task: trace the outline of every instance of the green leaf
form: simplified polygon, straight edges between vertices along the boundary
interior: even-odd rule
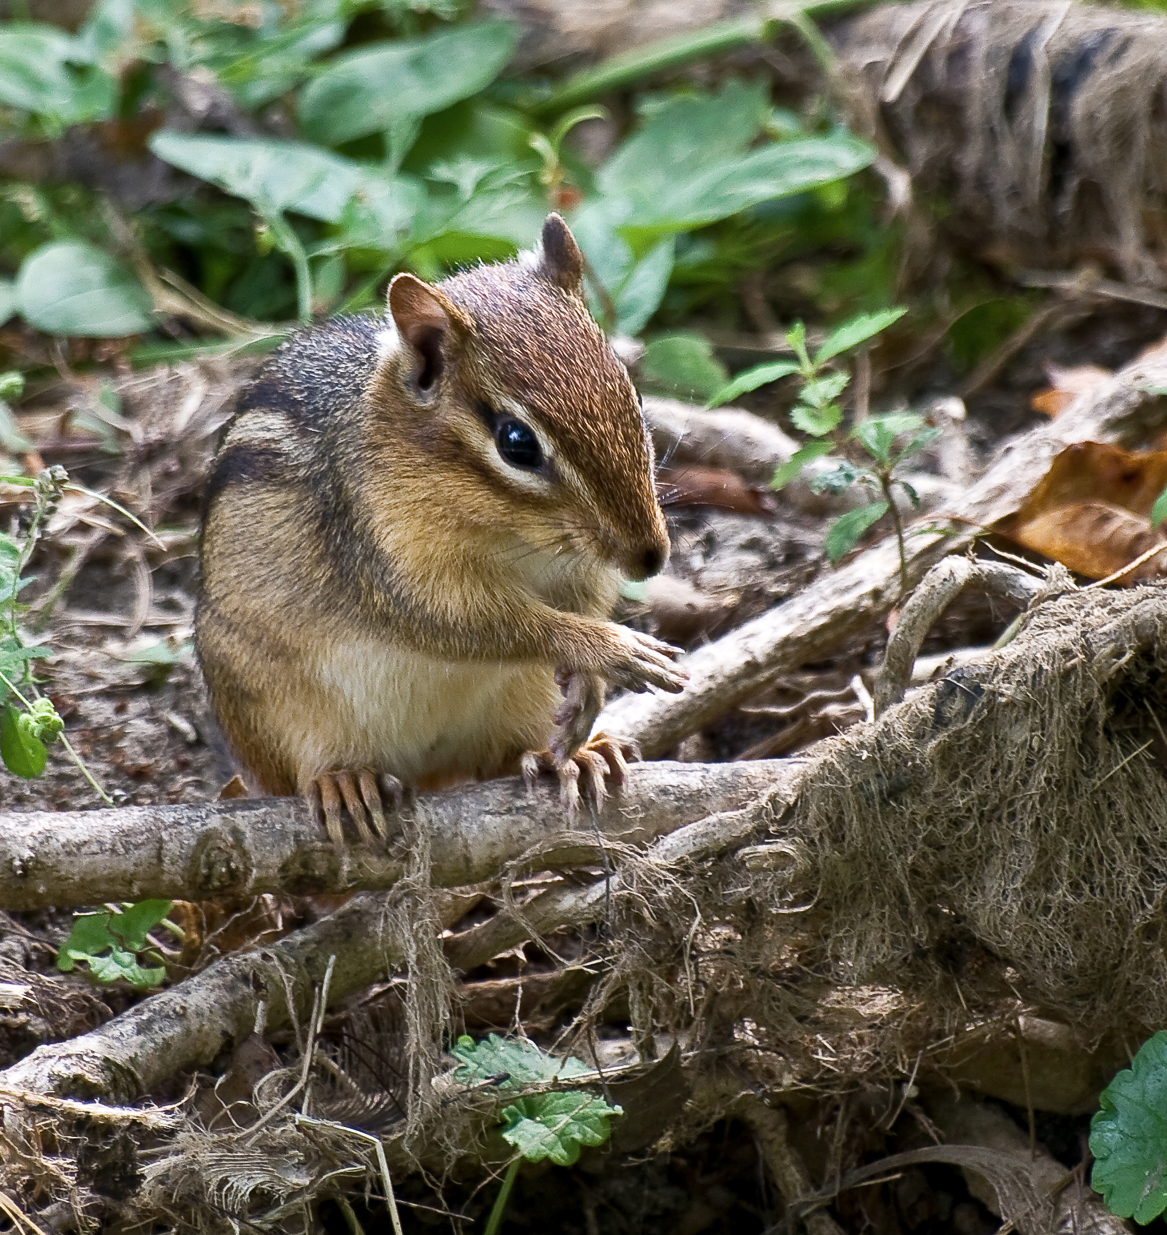
[[[801,431],[815,437],[822,437],[832,432],[842,420],[842,410],[837,403],[829,403],[820,407],[799,403],[791,410],[791,422]]]
[[[622,1108],[610,1106],[597,1096],[579,1090],[528,1096],[505,1108],[501,1113],[505,1124],[501,1135],[529,1161],[536,1162],[549,1158],[558,1165],[572,1165],[579,1159],[581,1147],[601,1145],[611,1136],[610,1119],[623,1113]]]
[[[1144,1225],[1167,1209],[1167,1032],[1160,1031],[1143,1044],[1135,1056],[1130,1069],[1119,1072],[1100,1096],[1100,1110],[1092,1117],[1089,1147],[1095,1159],[1090,1186],[1102,1194],[1107,1208],[1118,1217],[1131,1218]]]
[[[778,361],[759,365],[739,373],[730,383],[715,393],[706,406],[711,409],[722,405],[744,393],[754,390],[764,385],[799,371],[799,364],[791,361]]]
[[[857,482],[863,482],[878,488],[879,482],[878,477],[867,469],[859,467],[844,458],[840,458],[830,467],[819,472],[812,477],[809,485],[814,493],[841,493]]]
[[[825,548],[828,558],[832,564],[836,563],[852,549],[864,533],[889,510],[887,501],[881,500],[847,512],[835,520],[829,527],[825,541]]]
[[[643,123],[596,174],[596,187],[605,198],[626,206],[619,228],[635,247],[644,249],[662,234],[684,231],[723,219],[755,205],[834,182],[868,165],[875,156],[874,148],[846,133],[765,144],[755,149],[748,148],[769,118],[764,86],[730,81],[718,93],[678,95],[645,108]]]
[[[250,202],[264,217],[291,211],[328,222],[337,222],[362,180],[361,168],[351,161],[306,143],[183,134],[168,130],[158,130],[147,143],[157,157]]]
[[[899,436],[918,432],[926,426],[925,418],[913,413],[890,413],[885,415],[871,416],[856,423],[849,436],[860,442],[870,455],[885,466],[890,462],[891,448]]]
[[[725,385],[727,374],[724,366],[714,357],[711,343],[704,336],[695,334],[677,334],[655,339],[647,345],[641,364],[641,371],[646,381],[680,394],[705,398]]]
[[[906,314],[906,308],[897,308],[874,313],[862,314],[841,325],[831,332],[815,354],[813,363],[817,366],[834,357],[855,347],[876,335]]]
[[[45,117],[61,125],[102,118],[111,114],[116,101],[116,84],[111,76],[95,66],[87,64],[90,56],[83,44],[72,36],[52,26],[33,23],[12,22],[0,30],[0,104]]]
[[[543,1052],[530,1041],[506,1039],[491,1033],[479,1042],[466,1035],[460,1037],[450,1052],[460,1063],[456,1077],[469,1084],[492,1079],[504,1073],[513,1087],[520,1088],[527,1084],[551,1081],[590,1071],[582,1061],[572,1058],[560,1059]]]
[[[21,713],[11,704],[5,704],[0,711],[0,756],[10,772],[29,779],[42,775],[47,761],[47,752],[44,744],[20,723]]]
[[[1155,501],[1152,507],[1150,518],[1151,528],[1157,527],[1167,519],[1167,489],[1164,490]]]
[[[28,324],[43,332],[68,336],[115,337],[144,333],[153,327],[150,298],[132,274],[109,254],[83,241],[60,241],[36,249],[23,261],[16,285],[20,310]]]
[[[327,145],[336,145],[362,136],[391,129],[405,120],[427,116],[480,91],[494,79],[510,59],[518,42],[518,27],[510,21],[484,21],[438,31],[423,38],[388,42],[337,56],[299,95],[299,116],[306,135]]]
[[[609,1120],[623,1111],[584,1091],[577,1090],[524,1096],[502,1110],[502,1136],[532,1162],[548,1158],[560,1165],[570,1165],[578,1159],[581,1146],[605,1143],[610,1134]],[[455,1076],[466,1084],[494,1081],[502,1088],[520,1089],[527,1085],[559,1080],[590,1071],[582,1061],[572,1058],[560,1060],[541,1051],[532,1043],[519,1040],[506,1040],[493,1033],[478,1043],[468,1036],[460,1037],[451,1052],[460,1064]]]
[[[818,440],[806,443],[794,452],[790,459],[776,469],[770,483],[772,489],[779,490],[796,477],[807,463],[827,455],[834,449],[834,444],[829,441]]]
[[[155,899],[138,902],[120,913],[104,912],[78,916],[69,936],[60,948],[57,964],[62,971],[69,972],[79,963],[86,964],[92,976],[99,982],[112,982],[121,978],[141,990],[157,985],[165,978],[165,967],[143,965],[138,955],[147,947],[147,934],[164,919],[172,907],[172,901]]]
[[[663,299],[674,266],[675,238],[668,235],[640,255],[616,229],[626,212],[621,204],[602,199],[594,199],[575,213],[571,220],[572,230],[597,280],[608,292],[616,312],[615,331],[627,335],[637,335],[650,320]],[[603,318],[606,306],[597,300],[592,305],[597,317]]]

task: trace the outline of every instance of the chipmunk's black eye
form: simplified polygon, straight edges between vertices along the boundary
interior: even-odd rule
[[[534,432],[526,425],[516,419],[506,418],[499,421],[495,431],[495,440],[498,451],[503,460],[514,466],[533,470],[539,468],[543,462],[543,453]]]

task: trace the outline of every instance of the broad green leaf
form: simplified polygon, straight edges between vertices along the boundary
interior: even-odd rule
[[[423,186],[415,177],[392,173],[380,168],[363,169],[359,187],[346,205],[340,220],[340,233],[334,238],[337,250],[352,248],[394,253],[405,242],[416,222],[422,218],[426,207],[426,194]]]
[[[602,1145],[611,1136],[610,1119],[623,1113],[622,1108],[610,1106],[597,1096],[577,1090],[528,1096],[505,1108],[501,1113],[505,1124],[501,1135],[529,1161],[536,1162],[549,1158],[558,1165],[572,1165],[578,1160],[582,1146]]]
[[[836,563],[852,549],[864,533],[889,510],[887,501],[878,501],[847,512],[835,520],[829,527],[825,541],[825,548],[828,558],[832,564]]]
[[[12,23],[0,30],[0,103],[28,112],[70,118],[73,111],[73,97],[78,84],[76,74],[70,70],[68,63],[84,57],[74,37],[54,27],[32,23]]]
[[[357,164],[306,143],[195,135],[159,130],[147,142],[153,153],[163,160],[250,202],[264,217],[291,211],[328,222],[337,222],[362,180],[362,170]]]
[[[745,154],[766,120],[767,90],[761,81],[751,85],[732,78],[715,94],[681,94],[643,107],[641,126],[604,164],[595,177],[598,191],[608,198],[648,201],[673,190],[678,179],[685,179],[714,167],[720,167]]]
[[[1156,500],[1152,507],[1150,518],[1151,528],[1157,527],[1167,519],[1167,489],[1165,489]]]
[[[635,336],[644,328],[658,308],[667,287],[674,265],[675,239],[668,235],[638,256],[626,239],[615,230],[627,211],[625,204],[598,198],[589,202],[578,210],[571,218],[572,230],[596,279],[607,290],[616,314],[615,328],[618,333]],[[604,319],[608,306],[594,298],[591,302],[596,317]]]
[[[338,56],[300,93],[299,114],[304,131],[311,139],[334,146],[365,135],[389,130],[404,119],[426,116],[476,93],[492,81],[511,58],[518,41],[518,27],[510,21],[484,21],[458,26],[415,39],[387,42]]]
[[[68,336],[118,337],[146,332],[153,327],[150,298],[130,271],[102,250],[82,241],[60,241],[43,246],[26,257],[16,281],[20,312],[29,324],[43,332]]]
[[[766,201],[798,193],[844,178],[868,165],[874,157],[873,149],[854,137],[842,135],[774,143],[693,176],[675,176],[671,184],[652,199],[641,197],[623,230],[629,236],[691,229],[718,221]]]
[[[646,348],[641,364],[641,371],[646,381],[682,394],[706,398],[725,384],[727,375],[724,366],[714,357],[712,346],[706,337],[696,334],[676,334],[653,340]]]
[[[578,1159],[581,1146],[605,1143],[610,1134],[609,1120],[623,1111],[584,1091],[574,1090],[521,1097],[502,1110],[502,1136],[532,1162],[548,1158],[560,1165],[570,1165]],[[468,1036],[460,1037],[451,1052],[460,1063],[455,1076],[468,1085],[492,1080],[501,1089],[520,1089],[529,1084],[559,1080],[588,1072],[586,1065],[573,1057],[561,1060],[546,1054],[530,1042],[504,1039],[492,1033],[478,1043]]]
[[[835,448],[831,441],[816,440],[807,443],[796,450],[789,460],[776,469],[770,483],[772,489],[779,490],[796,477],[807,463],[827,455]]]
[[[1093,1116],[1088,1146],[1095,1159],[1090,1186],[1102,1194],[1107,1208],[1121,1218],[1131,1217],[1144,1225],[1167,1209],[1167,1032],[1159,1031],[1140,1047],[1129,1070],[1120,1071],[1101,1094],[1099,1111]]]
[[[155,899],[137,903],[120,913],[104,912],[78,916],[70,934],[59,950],[57,968],[69,973],[78,963],[86,963],[92,976],[101,983],[123,979],[141,990],[158,985],[166,975],[163,967],[143,965],[138,955],[147,946],[147,934],[164,919],[172,907],[172,901]]]
[[[727,385],[713,395],[707,405],[711,409],[722,405],[744,393],[754,390],[762,386],[799,371],[799,364],[791,361],[778,361],[755,366],[739,374]]]
[[[0,710],[0,756],[10,772],[29,779],[42,775],[47,762],[47,751],[43,743],[20,724],[20,712],[11,704],[5,704]]]
[[[841,493],[855,483],[863,483],[878,488],[879,483],[878,478],[873,472],[857,466],[846,459],[840,458],[833,465],[818,472],[810,478],[810,486],[813,492],[837,494]]]
[[[841,325],[831,332],[815,354],[813,363],[817,366],[832,358],[857,346],[878,334],[906,314],[906,308],[897,308],[874,313],[862,314]]]
[[[506,1075],[513,1088],[534,1082],[544,1082],[589,1072],[583,1061],[570,1057],[562,1059],[547,1054],[529,1041],[502,1038],[496,1034],[490,1034],[479,1042],[466,1035],[460,1037],[450,1053],[460,1062],[456,1075],[462,1081],[474,1083]]]
[[[322,21],[309,19],[253,43],[242,53],[211,64],[220,82],[230,90],[244,107],[251,108],[262,106],[297,86],[311,70],[311,61],[339,46],[344,40],[347,25],[342,21]]]

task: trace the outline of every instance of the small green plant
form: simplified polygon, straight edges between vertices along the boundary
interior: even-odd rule
[[[896,475],[896,468],[934,439],[938,432],[916,413],[900,412],[864,417],[845,429],[841,396],[852,380],[846,370],[827,368],[829,362],[863,344],[903,316],[905,309],[893,309],[854,317],[832,331],[811,357],[807,347],[805,326],[799,321],[785,336],[797,360],[765,363],[743,372],[714,395],[708,406],[717,407],[740,395],[786,376],[798,374],[802,384],[790,417],[794,426],[809,438],[774,474],[771,486],[779,490],[799,475],[807,464],[837,453],[833,466],[815,474],[810,484],[816,492],[841,492],[857,484],[879,497],[838,517],[828,528],[824,549],[833,564],[851,550],[866,530],[890,511],[898,544],[902,586],[908,585],[902,521],[893,496],[898,487],[916,507],[920,503],[911,485]]]
[[[582,1147],[602,1144],[611,1136],[610,1119],[624,1112],[582,1089],[557,1091],[519,1096],[501,1111],[503,1138],[516,1149],[488,1220],[485,1235],[495,1235],[501,1224],[502,1216],[521,1161],[539,1162],[547,1158],[559,1165],[571,1165],[577,1161]],[[464,1034],[451,1051],[460,1064],[455,1076],[466,1083],[495,1082],[503,1090],[522,1090],[526,1085],[551,1083],[590,1072],[584,1063],[576,1058],[559,1059],[545,1053],[529,1041],[506,1040],[493,1033],[478,1043]]]
[[[1092,1188],[1102,1194],[1106,1207],[1116,1216],[1147,1224],[1167,1209],[1167,1032],[1160,1031],[1146,1041],[1135,1055],[1131,1068],[1118,1073],[1100,1096],[1100,1110],[1092,1117],[1089,1147],[1095,1159],[1091,1179]]]
[[[28,486],[33,489],[34,503],[27,531],[22,540],[0,532],[0,757],[10,772],[29,779],[43,773],[47,759],[46,743],[63,737],[63,723],[49,699],[36,697],[30,662],[50,654],[48,646],[28,644],[18,620],[23,608],[18,597],[30,580],[23,573],[34,550],[39,530],[59,501],[66,476],[64,469],[57,467],[43,471],[35,480],[18,476],[0,477],[6,483]],[[6,393],[19,393],[12,382],[7,382]]]
[[[146,900],[126,907],[121,913],[109,910],[78,916],[69,936],[60,948],[57,964],[61,971],[70,972],[79,964],[87,965],[91,978],[101,983],[111,983],[123,979],[135,988],[145,990],[160,984],[166,975],[163,959],[150,943],[149,932],[165,920],[173,905],[170,900]],[[166,922],[167,927],[176,933],[182,933],[173,923]]]

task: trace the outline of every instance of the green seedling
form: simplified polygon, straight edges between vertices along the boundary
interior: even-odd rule
[[[166,975],[163,959],[150,944],[148,933],[165,920],[173,905],[170,900],[146,900],[127,907],[121,912],[106,911],[78,916],[69,936],[60,948],[57,964],[61,971],[70,972],[79,964],[85,965],[89,974],[96,982],[108,984],[122,979],[137,989],[144,990],[160,985]],[[168,923],[173,931],[179,929]]]
[[[558,1091],[519,1096],[501,1111],[501,1136],[518,1151],[508,1168],[486,1226],[485,1235],[495,1235],[501,1224],[503,1213],[521,1161],[537,1162],[549,1159],[559,1165],[572,1165],[577,1161],[582,1147],[602,1144],[611,1136],[610,1120],[623,1112],[584,1090]],[[468,1036],[461,1036],[451,1052],[460,1064],[455,1077],[469,1084],[493,1082],[502,1090],[521,1090],[527,1086],[559,1081],[591,1072],[583,1062],[573,1058],[561,1059],[548,1055],[530,1042],[504,1039],[493,1033],[478,1043]]]
[[[792,361],[778,361],[756,366],[738,375],[711,398],[709,407],[718,407],[741,395],[787,376],[798,375],[802,384],[790,417],[793,425],[809,439],[775,473],[770,484],[777,490],[794,480],[809,463],[835,455],[830,467],[815,473],[810,485],[817,492],[839,493],[857,485],[871,492],[873,500],[843,514],[829,525],[824,548],[831,563],[839,562],[877,520],[890,512],[897,540],[902,586],[908,588],[903,524],[894,499],[896,488],[904,492],[915,508],[920,502],[912,486],[896,475],[896,469],[934,439],[939,432],[916,413],[900,412],[864,417],[846,430],[841,397],[852,379],[847,371],[828,367],[828,363],[866,343],[905,314],[904,308],[857,316],[834,329],[811,356],[807,346],[805,325],[798,323],[784,336],[797,358]]]
[[[1106,1207],[1119,1218],[1134,1218],[1137,1223],[1147,1224],[1167,1209],[1167,1032],[1160,1031],[1141,1046],[1128,1070],[1120,1071],[1101,1094],[1100,1108],[1091,1121],[1089,1148],[1095,1159],[1090,1185],[1103,1196]]]

